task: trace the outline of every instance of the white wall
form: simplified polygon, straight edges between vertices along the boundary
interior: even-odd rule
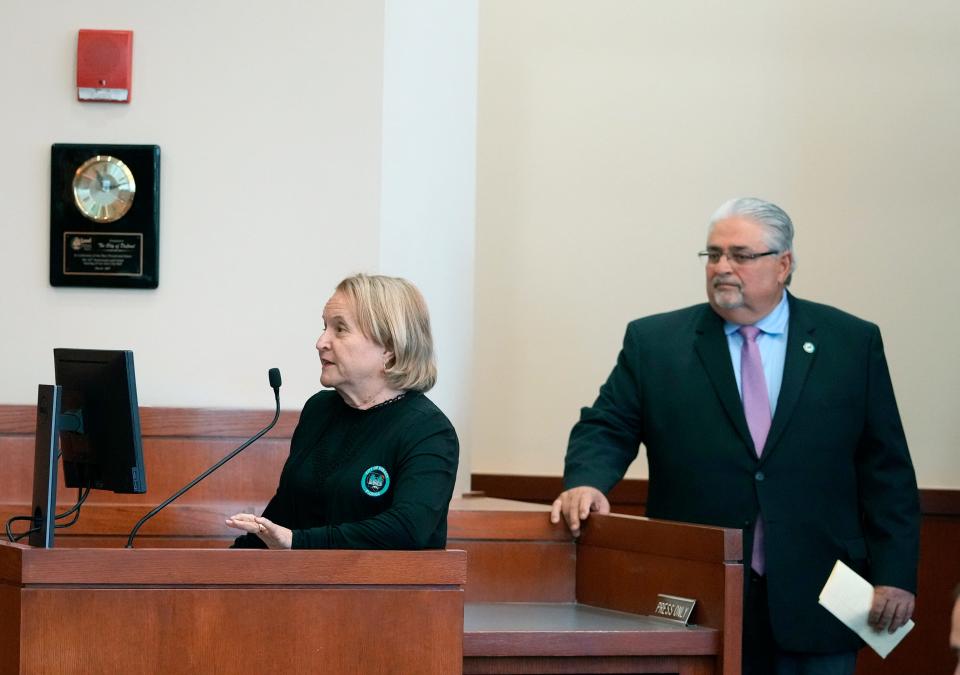
[[[481,2],[478,131],[476,380],[472,446],[474,472],[560,475],[568,431],[611,370],[629,319],[704,301],[703,271],[694,254],[703,246],[708,215],[729,196],[756,195],[779,203],[795,218],[800,266],[792,289],[800,296],[838,306],[880,324],[920,485],[960,487],[960,433],[954,419],[960,394],[960,366],[951,342],[960,329],[960,291],[953,272],[960,243],[960,134],[956,133],[960,110],[960,5],[948,1],[851,3],[738,1],[728,3],[541,0]],[[645,461],[637,461],[628,476],[646,476]]]
[[[141,405],[270,408],[272,402],[265,371],[275,365],[283,371],[282,407],[296,410],[319,386],[319,366],[314,349],[323,305],[340,279],[359,270],[406,276],[421,287],[431,308],[441,379],[431,395],[453,420],[463,440],[460,485],[466,488],[469,469],[469,399],[472,355],[477,3],[448,4],[437,0],[304,3],[285,0],[262,6],[221,2],[85,6],[59,1],[42,4],[20,3],[7,8],[0,29],[0,58],[8,65],[3,120],[11,161],[0,165],[0,230],[8,258],[0,270],[0,373],[0,403],[33,403],[38,383],[53,381],[51,349],[56,346],[134,349]],[[50,145],[55,142],[145,143],[161,145],[160,289],[154,290],[53,288],[48,285]],[[77,103],[75,91],[76,32],[80,27],[134,30],[133,100],[130,105]]]
[[[0,33],[0,58],[5,64],[3,120],[8,161],[0,165],[0,194],[6,263],[0,269],[2,308],[0,402],[33,403],[38,382],[52,382],[52,347],[129,348],[135,351],[140,402],[145,405],[269,407],[273,404],[265,370],[276,365],[284,372],[283,406],[296,409],[320,384],[315,348],[322,306],[336,282],[351,271],[377,268],[379,255],[383,56],[383,2],[277,2],[269,4],[175,1],[162,3],[7,3]],[[51,288],[48,283],[50,144],[56,142],[156,143],[161,147],[160,287],[156,291]],[[113,28],[134,30],[133,98],[130,105],[78,103],[75,92],[76,33],[79,28]]]
[[[385,22],[383,170],[381,213],[380,266],[383,273],[414,279],[426,298],[430,309],[439,369],[437,386],[428,394],[454,422],[461,444],[458,491],[468,489],[470,462],[470,400],[473,358],[475,189],[476,183],[477,6],[475,1],[422,0],[418,2],[401,2],[387,1]]]
[[[132,348],[136,355],[140,400],[144,405],[270,407],[265,370],[276,364],[284,373],[283,405],[295,409],[320,385],[315,348],[323,304],[340,278],[357,270],[406,275],[423,288],[432,309],[441,363],[437,395],[452,417],[465,421],[472,319],[477,5],[424,2],[301,2],[287,0],[265,6],[231,3],[130,4],[102,7],[63,2],[10,5],[0,28],[0,57],[8,64],[4,116],[9,155],[17,160],[0,165],[0,196],[5,207],[0,224],[9,259],[0,269],[2,307],[0,403],[35,402],[36,383],[52,381],[52,347]],[[155,291],[51,288],[48,283],[50,144],[56,142],[154,143],[161,146],[160,288]],[[134,30],[133,100],[130,105],[77,103],[74,82],[77,29],[90,27]]]

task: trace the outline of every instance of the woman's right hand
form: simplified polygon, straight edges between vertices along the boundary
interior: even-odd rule
[[[225,520],[225,524],[229,527],[241,530],[247,533],[256,535],[271,549],[290,549],[292,545],[292,530],[277,524],[261,516],[245,513],[239,513]]]

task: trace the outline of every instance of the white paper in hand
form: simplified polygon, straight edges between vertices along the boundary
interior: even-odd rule
[[[915,625],[913,621],[909,620],[892,634],[884,630],[879,633],[868,624],[868,617],[873,598],[873,586],[842,562],[838,560],[833,569],[819,596],[819,603],[829,611],[838,619],[855,632],[884,659]]]

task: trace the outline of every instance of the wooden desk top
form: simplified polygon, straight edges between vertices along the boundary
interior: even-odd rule
[[[552,507],[542,504],[478,496],[453,497],[450,503],[450,511],[491,511],[522,512],[532,512],[544,514],[550,513]]]
[[[467,554],[458,550],[430,550],[418,551],[288,550],[168,549],[78,548],[70,547],[42,549],[0,541],[0,582],[16,586],[32,585],[87,586],[285,586],[337,585],[344,586],[399,585],[412,587],[435,586],[461,586],[466,582]]]
[[[475,656],[650,655],[664,654],[679,655],[717,655],[720,649],[720,632],[714,629],[694,626],[687,627],[656,618],[605,609],[577,603],[466,603],[464,609],[464,656]]]

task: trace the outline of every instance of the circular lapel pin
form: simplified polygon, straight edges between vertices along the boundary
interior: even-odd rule
[[[814,353],[815,349],[816,349],[815,345],[811,342],[805,342],[803,345],[803,349],[806,353],[810,354]]]
[[[383,466],[372,466],[365,471],[361,480],[361,486],[364,493],[373,497],[377,497],[386,493],[389,487],[390,479],[388,472]]]

